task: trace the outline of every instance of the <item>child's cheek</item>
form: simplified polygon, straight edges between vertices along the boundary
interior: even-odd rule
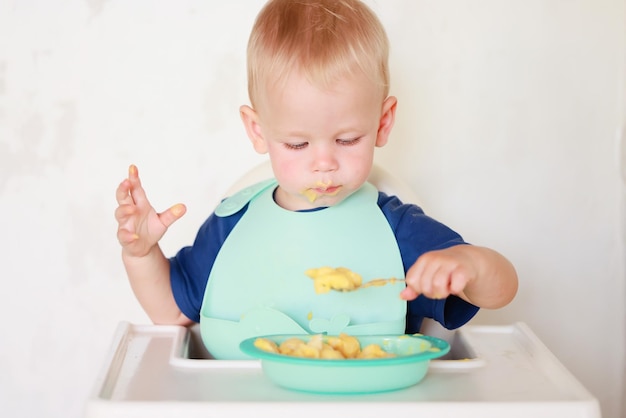
[[[273,164],[274,172],[281,186],[285,187],[292,190],[298,190],[307,185],[301,184],[303,164],[296,159],[279,158],[278,160],[274,159],[272,163]]]

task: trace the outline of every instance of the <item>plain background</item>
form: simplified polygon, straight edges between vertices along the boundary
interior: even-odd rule
[[[171,229],[161,244],[168,255],[192,241],[199,226],[237,177],[264,158],[253,152],[239,120],[238,106],[247,102],[245,79],[245,47],[252,21],[264,1],[42,0],[0,0],[0,163],[1,275],[0,412],[5,417],[79,417],[119,322],[149,323],[131,293],[122,267],[116,233],[114,192],[132,162],[137,164],[152,202],[160,210],[180,201],[187,204],[190,212]],[[426,212],[459,231],[468,241],[498,249],[515,263],[522,281],[517,299],[503,310],[482,312],[472,323],[505,324],[523,320],[601,402],[605,417],[626,416],[624,379],[626,280],[624,266],[625,97],[626,9],[625,0],[369,0],[388,30],[392,45],[392,92],[399,100],[397,122],[390,143],[377,154],[377,161],[412,186]]]

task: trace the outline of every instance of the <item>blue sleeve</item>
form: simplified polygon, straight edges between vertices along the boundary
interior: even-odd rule
[[[405,273],[424,252],[448,248],[455,245],[467,244],[458,233],[441,223],[426,215],[420,207],[412,204],[403,204],[396,196],[388,196],[380,191],[378,202],[379,206],[388,220],[398,242]],[[478,312],[479,308],[454,295],[442,300],[431,299],[421,295],[415,300],[408,302],[406,333],[415,333],[419,331],[424,317],[433,318],[448,329],[455,329],[465,324]]]
[[[199,230],[193,245],[182,248],[174,257],[170,258],[170,276],[172,291],[176,302],[182,313],[195,322],[200,322],[200,312],[209,274],[219,251],[228,236],[247,208],[247,206],[234,215],[226,217],[219,217],[213,214],[205,221]]]

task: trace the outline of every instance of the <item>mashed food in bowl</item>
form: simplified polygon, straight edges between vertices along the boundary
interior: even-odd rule
[[[254,342],[255,347],[261,350],[278,354],[307,358],[330,359],[367,359],[395,357],[395,354],[387,352],[378,344],[370,344],[362,348],[358,338],[342,333],[338,336],[324,336],[320,334],[314,335],[307,341],[296,337],[289,338],[278,344],[270,339],[263,337],[257,338]]]

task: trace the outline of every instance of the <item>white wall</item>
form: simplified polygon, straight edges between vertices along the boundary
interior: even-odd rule
[[[115,234],[114,191],[130,163],[137,164],[154,205],[161,209],[182,200],[190,211],[166,236],[162,244],[167,254],[192,241],[198,227],[232,181],[262,158],[252,152],[238,118],[238,106],[246,101],[244,48],[252,21],[263,1],[37,0],[0,0],[0,197],[2,285],[0,363],[0,410],[12,417],[79,417],[119,321],[147,323],[126,282]],[[475,243],[491,246],[508,255],[518,268],[522,284],[517,299],[504,310],[481,313],[475,322],[503,324],[524,320],[585,386],[600,399],[605,417],[623,416],[625,335],[624,206],[626,172],[624,71],[626,12],[625,0],[370,0],[387,27],[392,42],[393,92],[399,99],[398,120],[391,143],[378,154],[378,161],[402,177],[421,195],[424,208]]]

